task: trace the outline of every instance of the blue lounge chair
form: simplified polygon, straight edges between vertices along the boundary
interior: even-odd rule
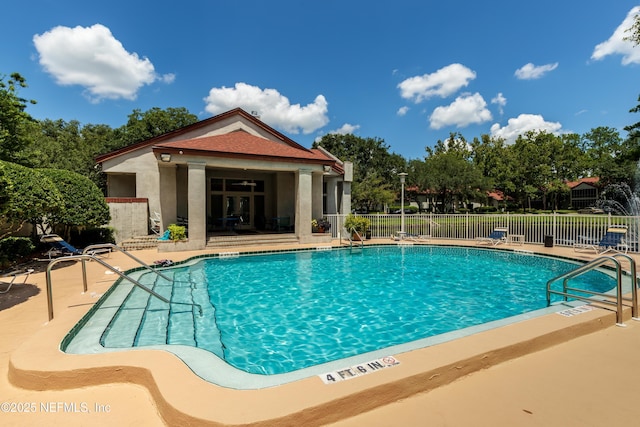
[[[485,244],[495,246],[499,244],[507,242],[507,236],[508,228],[504,227],[497,227],[486,237],[480,237],[476,238],[476,244]]]
[[[594,250],[595,252],[600,254],[612,251],[627,253],[628,249],[628,246],[624,239],[627,232],[627,227],[614,225],[609,227],[601,240],[596,243],[588,239],[584,239],[574,244],[574,251],[589,250]]]
[[[47,234],[42,236],[40,240],[41,242],[49,244],[52,247],[45,254],[50,260],[54,257],[64,256],[71,255],[78,255],[82,254],[82,251],[74,247],[63,239],[57,234]]]

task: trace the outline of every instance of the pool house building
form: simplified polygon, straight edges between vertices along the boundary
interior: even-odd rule
[[[330,234],[312,233],[311,221],[327,214],[349,213],[351,209],[352,164],[340,160],[324,149],[308,149],[267,125],[256,116],[238,108],[153,138],[130,145],[96,158],[107,178],[107,196],[117,243],[135,236],[148,235],[150,230],[160,234],[171,224],[185,224],[188,230],[188,240],[179,247],[184,250],[204,249],[212,235],[290,233],[298,243],[330,242]]]

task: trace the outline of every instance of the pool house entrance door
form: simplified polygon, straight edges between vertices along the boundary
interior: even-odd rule
[[[264,180],[247,180],[231,178],[211,178],[210,213],[208,223],[209,231],[235,231],[257,229],[264,229],[265,223]]]

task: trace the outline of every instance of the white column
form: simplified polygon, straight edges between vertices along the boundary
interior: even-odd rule
[[[203,250],[206,245],[206,176],[204,163],[188,163],[188,208],[189,246],[192,250],[198,248]]]
[[[323,217],[323,175],[319,173],[314,173],[312,176],[312,218],[318,219]]]
[[[344,172],[343,184],[342,205],[340,213],[346,215],[351,212],[351,187],[353,179],[353,164],[350,162],[344,162]]]
[[[327,198],[326,212],[323,213],[330,214],[335,214],[338,212],[337,191],[337,182],[338,182],[336,178],[329,178],[325,177],[324,182],[326,182],[327,192],[326,194]]]
[[[309,238],[312,234],[311,219],[312,221],[312,180],[313,182],[311,170],[305,169],[300,169],[297,174],[296,189],[296,207],[295,228],[298,239],[303,241]]]
[[[174,164],[165,164],[161,163],[159,166],[159,181],[160,185],[159,200],[161,219],[161,232],[167,229],[168,225],[175,222],[177,217],[177,185],[176,176],[177,166]]]

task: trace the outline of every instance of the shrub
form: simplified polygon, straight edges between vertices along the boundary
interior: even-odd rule
[[[40,171],[8,162],[0,161],[0,166],[3,172],[3,185],[9,185],[8,199],[3,202],[4,206],[2,209],[5,222],[13,229],[20,230],[24,224],[31,223],[35,226],[42,223],[44,219],[56,214],[62,207],[62,197],[52,180]]]
[[[365,233],[369,228],[372,222],[368,218],[357,216],[353,214],[349,214],[346,218],[344,223],[344,227],[349,231],[353,228],[361,235]]]
[[[494,206],[481,206],[475,209],[476,212],[481,214],[486,213],[496,212],[499,210]]]
[[[49,178],[61,196],[62,206],[58,211],[48,216],[47,220],[53,226],[62,226],[64,230],[63,234],[69,236],[70,231],[76,227],[89,227],[93,228],[100,227],[109,222],[110,218],[109,208],[102,193],[96,185],[89,179],[72,171],[52,169],[39,169],[38,172]]]
[[[313,230],[322,229],[326,232],[330,231],[331,226],[331,223],[325,218],[321,218],[323,219],[313,219],[312,222],[312,228]]]
[[[167,227],[170,232],[170,239],[174,241],[182,240],[186,240],[186,229],[184,226],[180,226],[175,224],[171,224]]]

